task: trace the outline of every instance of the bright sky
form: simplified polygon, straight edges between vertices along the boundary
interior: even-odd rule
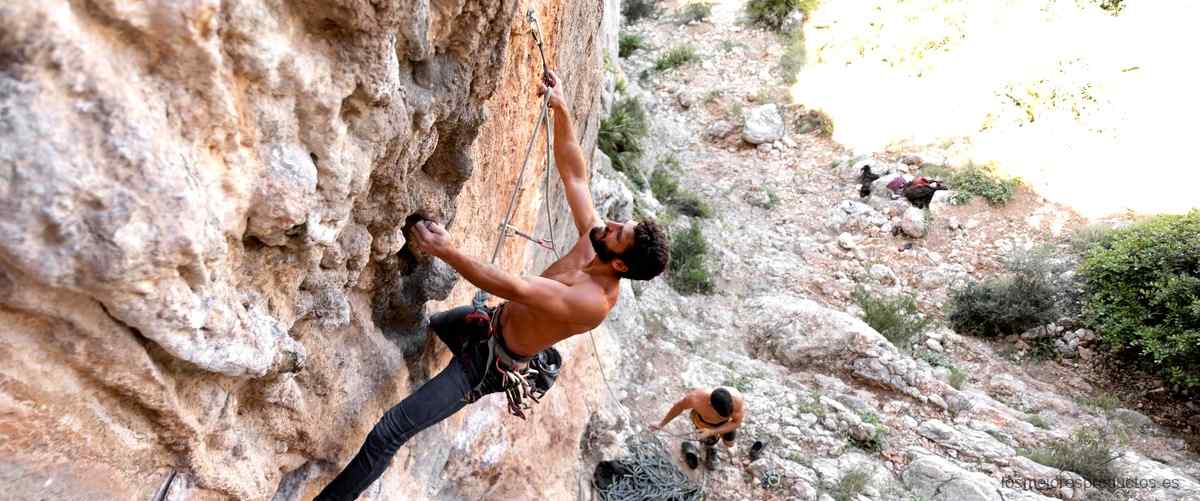
[[[1129,209],[1144,213],[1181,212],[1200,205],[1200,191],[1188,185],[1188,176],[1200,181],[1200,166],[1188,147],[1196,141],[1200,80],[1200,31],[1191,26],[1200,16],[1200,3],[1178,0],[1130,1],[1121,16],[1113,16],[1080,0],[1081,7],[1071,0],[913,0],[903,3],[880,0],[873,2],[827,2],[807,25],[809,61],[792,90],[796,101],[828,112],[835,121],[835,139],[863,153],[877,152],[900,141],[941,145],[949,138],[968,136],[970,145],[960,156],[979,162],[995,161],[1005,171],[1022,176],[1043,194],[1093,217]],[[1033,123],[1013,98],[1032,104]],[[945,49],[916,50],[929,42],[948,42]],[[906,58],[895,65],[881,59]],[[866,56],[855,53],[862,46]]]

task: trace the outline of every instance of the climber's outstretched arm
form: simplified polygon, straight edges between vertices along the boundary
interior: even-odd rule
[[[607,313],[604,302],[595,300],[595,295],[577,287],[570,287],[554,280],[538,277],[521,277],[466,256],[455,248],[446,230],[439,225],[429,221],[423,221],[413,226],[414,243],[422,250],[445,261],[470,283],[496,296],[525,305],[541,312],[551,318],[568,322],[601,322]]]
[[[657,430],[664,427],[684,411],[693,407],[690,400],[690,397],[686,396],[675,403],[661,421],[657,424],[652,426],[652,429]]]
[[[539,94],[550,92],[549,106],[554,111],[554,152],[556,166],[564,184],[565,195],[572,212],[573,219],[581,236],[592,228],[603,224],[595,208],[590,192],[587,167],[582,150],[578,143],[568,107],[559,84],[557,75],[551,71],[545,82],[539,83]]]

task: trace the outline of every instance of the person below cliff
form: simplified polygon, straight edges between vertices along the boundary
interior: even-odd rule
[[[931,203],[932,198],[937,191],[949,189],[942,182],[922,177],[918,177],[906,185],[903,190],[903,195],[914,207],[922,209],[929,207]]]
[[[687,391],[682,399],[675,403],[660,423],[650,426],[653,431],[660,430],[685,410],[691,409],[690,416],[693,424],[699,433],[701,442],[706,446],[705,466],[711,470],[715,470],[718,462],[716,447],[719,437],[728,450],[733,447],[737,429],[743,422],[745,415],[744,398],[737,389],[720,387],[710,391],[698,388]],[[684,441],[681,447],[686,461],[691,468],[697,468],[699,459],[691,441]]]
[[[668,255],[666,236],[653,220],[604,222],[595,209],[590,192],[586,166],[557,76],[551,71],[539,86],[539,96],[549,92],[548,104],[554,113],[555,163],[564,184],[564,192],[580,237],[571,250],[536,277],[520,277],[469,257],[457,249],[447,231],[434,222],[422,221],[413,227],[416,248],[445,261],[472,285],[509,301],[489,311],[492,326],[483,332],[466,320],[475,309],[468,305],[432,315],[429,328],[444,342],[453,356],[445,369],[383,415],[366,438],[357,454],[337,477],[317,496],[316,500],[352,500],[384,473],[398,449],[417,433],[446,418],[485,395],[509,390],[506,379],[523,372],[530,360],[553,349],[552,344],[600,325],[618,299],[620,279],[651,280],[667,267]]]

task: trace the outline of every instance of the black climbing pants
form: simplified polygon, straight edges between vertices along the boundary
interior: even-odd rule
[[[398,449],[419,432],[454,414],[472,401],[468,396],[474,389],[476,399],[480,396],[501,391],[501,380],[497,370],[488,371],[488,348],[486,340],[486,328],[467,324],[464,319],[473,309],[467,305],[434,315],[430,320],[430,327],[453,354],[453,358],[441,372],[383,415],[368,435],[357,454],[341,472],[315,499],[322,501],[354,500],[385,471]],[[487,380],[479,385],[486,375]]]

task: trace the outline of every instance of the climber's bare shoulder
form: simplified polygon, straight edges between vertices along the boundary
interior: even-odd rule
[[[577,276],[573,274],[550,277],[535,277],[528,279],[536,286],[546,286],[551,293],[526,302],[511,301],[504,309],[501,319],[503,336],[509,348],[518,354],[528,356],[537,353],[559,341],[594,328],[603,321],[615,300],[602,286],[580,271]]]
[[[527,301],[509,303],[501,318],[505,340],[513,351],[526,355],[536,353],[559,341],[595,328],[602,322],[618,299],[619,281],[594,276],[585,272],[583,267],[596,256],[588,240],[582,238],[571,251],[549,267],[541,276],[528,279],[533,287],[542,289],[542,293],[531,295]]]

